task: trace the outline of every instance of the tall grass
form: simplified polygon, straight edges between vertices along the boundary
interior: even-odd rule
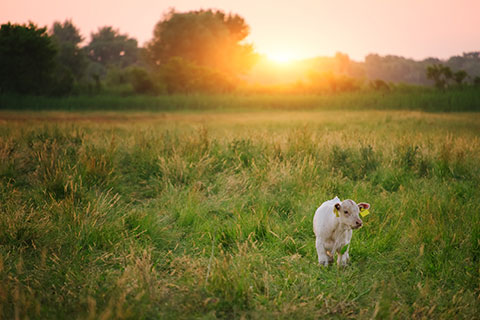
[[[2,123],[0,134],[0,318],[73,318],[104,319],[135,318],[322,318],[478,318],[480,237],[479,150],[480,117],[476,114],[431,114],[403,111],[381,111],[359,112],[332,111],[328,112],[284,112],[180,114],[151,114],[103,121],[101,115],[75,114],[74,121],[58,122],[59,114],[19,115]],[[337,196],[371,203],[372,209],[363,228],[354,232],[351,247],[351,264],[346,268],[318,267],[311,222],[315,209],[325,200]]]
[[[234,94],[226,95],[204,95],[200,94],[184,95],[144,96],[119,96],[111,95],[73,96],[53,98],[49,97],[39,97],[0,95],[0,110],[38,110],[83,111],[106,110],[167,111],[199,111],[206,110],[229,111],[274,110],[397,110],[419,110],[432,112],[473,111],[480,111],[480,90],[476,88],[453,89],[444,92],[426,88],[409,88],[408,90],[396,89],[389,92],[363,91],[330,94],[308,95],[297,94],[251,95]]]

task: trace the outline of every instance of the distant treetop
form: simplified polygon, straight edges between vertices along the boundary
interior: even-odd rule
[[[56,21],[53,25],[51,29],[51,33],[59,42],[64,43],[70,43],[77,46],[84,40],[80,33],[79,29],[75,26],[73,24],[72,20],[65,20],[63,23]]]
[[[253,49],[251,45],[240,43],[249,35],[249,27],[243,18],[235,14],[226,14],[222,11],[206,10],[193,11],[182,13],[171,10],[155,25],[153,38],[146,47],[148,57],[154,66],[159,66],[166,63],[173,57],[178,57],[196,64],[225,72],[237,73],[245,71],[252,65],[254,58]]]
[[[86,49],[88,55],[92,60],[101,64],[104,66],[110,66],[125,67],[133,64],[138,61],[139,52],[137,40],[129,37],[125,34],[123,35],[118,31],[109,26],[104,26],[106,27],[99,28],[98,32],[91,34],[91,40]]]

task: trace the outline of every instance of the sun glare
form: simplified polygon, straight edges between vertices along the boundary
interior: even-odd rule
[[[284,52],[279,52],[277,53],[267,54],[268,59],[279,64],[285,64],[291,62],[293,58],[292,59],[292,55],[289,54]]]

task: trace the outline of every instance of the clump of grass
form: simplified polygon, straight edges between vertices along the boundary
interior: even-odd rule
[[[330,162],[331,167],[335,169],[338,174],[348,177],[354,180],[363,179],[376,170],[379,164],[379,157],[371,145],[363,146],[355,150],[351,148],[343,148],[337,145],[334,145],[331,151]]]

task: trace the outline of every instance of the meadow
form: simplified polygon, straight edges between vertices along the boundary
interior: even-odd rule
[[[220,111],[224,112],[282,110],[287,111],[304,110],[417,110],[431,112],[480,112],[480,91],[478,87],[468,86],[441,91],[426,87],[398,85],[390,90],[381,90],[377,91],[369,89],[349,92],[325,92],[321,94],[277,92],[273,89],[270,94],[261,93],[243,92],[220,94],[204,94],[200,93],[184,94],[160,95],[156,96],[127,94],[123,95],[113,92],[94,95],[75,95],[59,97],[14,95],[0,94],[0,110],[47,111],[76,111],[80,112],[89,111],[148,111],[155,112],[159,111],[184,112]]]
[[[274,111],[274,105],[258,108],[186,108],[180,112],[128,110],[64,111],[73,108],[36,112],[1,111],[0,121],[0,318],[37,319],[179,319],[250,318],[254,319],[391,318],[479,319],[480,280],[480,167],[480,113],[448,113],[387,109],[286,107]],[[371,214],[364,218],[364,227],[354,232],[350,249],[351,263],[345,268],[318,266],[312,227],[313,213],[322,202],[337,196],[371,203]],[[33,104],[24,103],[24,109],[33,109]],[[118,108],[129,110],[127,101]]]

